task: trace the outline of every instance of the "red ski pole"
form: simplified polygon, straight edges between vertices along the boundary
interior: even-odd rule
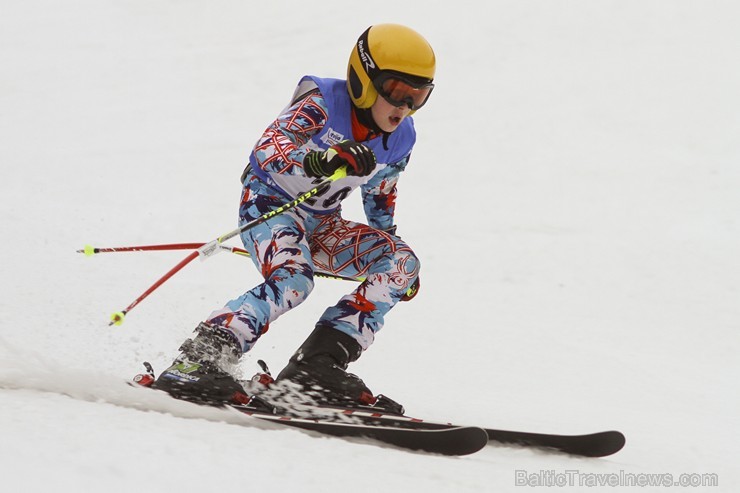
[[[199,243],[181,243],[167,244],[145,245],[134,246],[112,247],[94,247],[90,245],[86,245],[83,249],[76,250],[77,253],[82,253],[89,257],[101,253],[133,252],[150,251],[163,251],[186,250],[199,249],[207,244],[199,241]],[[227,250],[233,253],[245,256],[250,256],[246,250],[236,247],[228,247],[223,245],[219,245],[221,249]]]
[[[143,293],[127,307],[123,310],[115,313],[111,316],[111,320],[108,325],[121,325],[123,322],[126,314],[135,307],[162,284],[193,260],[200,255],[197,250],[190,254],[158,280]]]
[[[123,252],[152,251],[188,250],[197,249],[203,246],[205,243],[178,243],[176,244],[163,244],[153,245],[131,246],[107,248],[99,248],[87,245],[82,249],[75,251],[78,253],[84,253],[87,257],[100,253]]]
[[[133,252],[150,251],[170,251],[175,250],[198,249],[206,245],[206,243],[194,243],[181,243],[114,247],[94,247],[89,244],[75,252],[82,253],[89,257],[101,253]],[[318,271],[314,271],[314,276],[328,279],[343,280],[361,282],[366,279],[363,277],[350,277]],[[242,248],[223,245],[219,245],[220,249],[245,257],[251,257],[250,253],[246,250]]]
[[[222,243],[259,224],[273,217],[296,207],[311,198],[324,192],[332,182],[347,176],[346,167],[338,168],[332,176],[328,177],[311,190],[301,194],[295,199],[270,212],[266,213],[215,239],[210,242],[199,245],[197,250],[191,253],[156,282],[125,309],[112,315],[110,325],[122,325],[125,315],[129,312],[151,293],[185,266],[197,257],[206,258],[224,249]],[[88,246],[82,252],[88,255]],[[171,249],[182,249],[179,246]]]

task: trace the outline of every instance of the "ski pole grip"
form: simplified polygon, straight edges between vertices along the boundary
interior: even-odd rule
[[[331,182],[335,181],[339,179],[347,177],[347,166],[340,166],[329,178]]]

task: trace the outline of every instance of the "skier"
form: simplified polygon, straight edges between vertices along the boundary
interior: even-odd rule
[[[397,24],[372,25],[360,36],[350,56],[346,81],[305,75],[299,83],[290,104],[267,129],[255,145],[242,178],[243,188],[239,212],[240,225],[278,208],[335,173],[341,167],[346,167],[347,176],[331,182],[323,193],[240,234],[243,243],[265,281],[214,312],[196,328],[196,337],[186,340],[172,366],[162,373],[153,386],[183,398],[226,402],[244,389],[228,371],[280,315],[302,303],[313,290],[315,270],[342,276],[365,278],[357,288],[323,313],[312,332],[276,379],[290,381],[306,389],[320,389],[319,402],[374,404],[377,399],[359,378],[345,371],[371,345],[388,312],[397,302],[413,298],[419,287],[419,259],[395,231],[394,212],[399,174],[406,168],[416,137],[411,115],[425,104],[433,88],[436,58],[429,43],[413,29]],[[342,219],[340,204],[358,186],[361,192],[368,225]]]

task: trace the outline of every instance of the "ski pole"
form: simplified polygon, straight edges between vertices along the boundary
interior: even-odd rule
[[[108,325],[120,325],[122,324],[127,313],[135,307],[144,299],[166,281],[193,260],[199,256],[199,251],[194,251],[159,279],[128,306],[123,310],[112,314],[111,319]]]
[[[186,250],[197,249],[204,245],[204,243],[179,243],[175,244],[163,244],[153,245],[131,246],[107,248],[100,248],[89,245],[85,245],[82,249],[75,251],[78,253],[82,253],[89,257],[100,253],[123,252],[154,251]]]
[[[135,300],[124,310],[113,313],[109,325],[121,325],[129,312],[161,285],[198,256],[204,259],[221,251],[221,243],[226,241],[261,223],[296,207],[311,198],[325,192],[332,182],[347,176],[346,167],[341,167],[332,175],[321,182],[314,188],[299,195],[293,200],[284,204],[280,207],[248,222],[236,229],[224,234],[200,247],[189,255],[159,279]]]
[[[314,188],[301,194],[295,199],[285,204],[278,208],[248,222],[232,231],[217,238],[199,248],[198,251],[202,257],[208,257],[220,251],[219,245],[224,242],[269,219],[296,207],[311,198],[325,192],[332,182],[347,176],[347,168],[343,166],[335,171],[335,173],[321,182]]]
[[[82,253],[89,257],[101,253],[133,252],[150,251],[162,251],[185,250],[196,250],[207,244],[200,242],[194,243],[181,243],[167,244],[145,245],[101,248],[90,245],[85,245],[83,249],[76,250],[77,253]],[[222,245],[219,247],[239,255],[250,256],[246,250],[236,247],[229,247]]]
[[[205,245],[205,243],[184,243],[147,245],[114,247],[94,247],[88,244],[82,249],[75,251],[78,253],[84,253],[87,257],[102,253],[132,252],[151,251],[166,251],[192,249],[197,249]],[[366,279],[363,277],[351,277],[319,271],[315,271],[313,276],[330,279],[361,282]],[[250,254],[247,250],[237,247],[233,247],[220,244],[220,248],[240,256],[251,258]]]

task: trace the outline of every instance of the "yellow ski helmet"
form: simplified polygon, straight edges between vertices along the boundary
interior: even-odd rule
[[[431,85],[435,73],[436,59],[430,44],[420,34],[408,27],[396,24],[378,24],[370,27],[360,36],[350,56],[348,67],[347,86],[350,97],[355,106],[359,108],[370,108],[377,99],[378,93],[375,85],[381,75],[388,72],[410,76],[414,79]]]

